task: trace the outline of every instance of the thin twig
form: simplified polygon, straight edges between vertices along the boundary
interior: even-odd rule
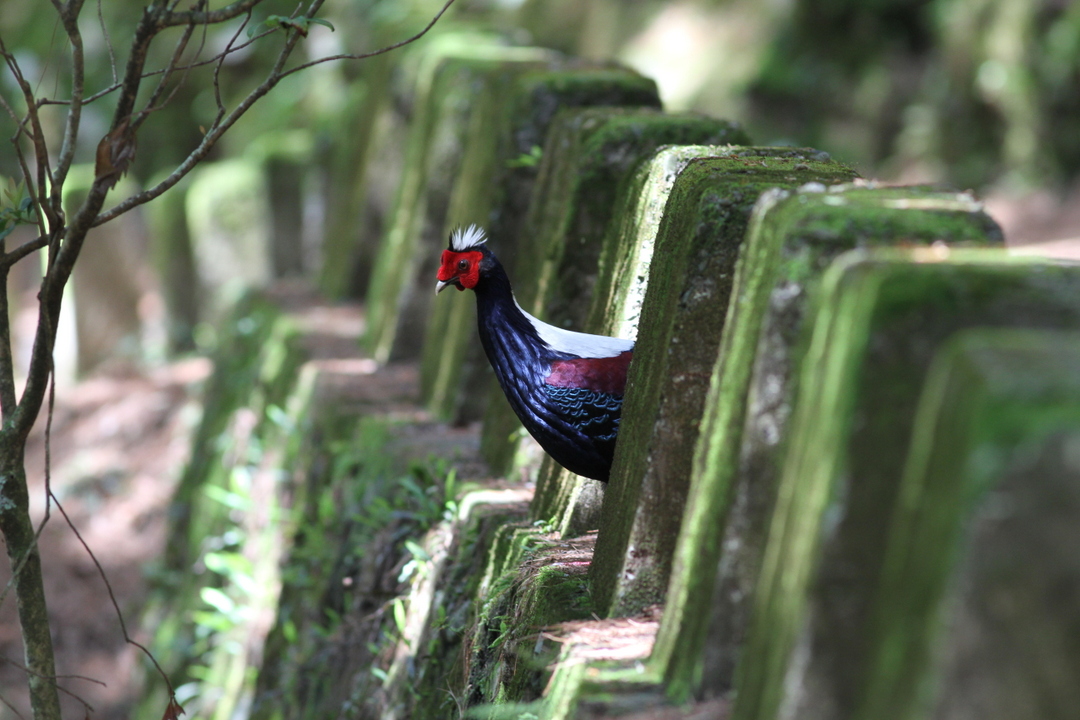
[[[103,16],[101,0],[97,0],[96,6],[97,8],[97,15],[105,43],[108,51],[110,62],[110,67],[114,84],[118,84],[118,77],[115,53],[107,27]]]
[[[51,178],[53,202],[58,207],[61,203],[60,194],[74,158],[81,119],[82,105],[85,92],[85,63],[82,36],[78,27],[77,10],[65,8],[58,12],[67,34],[72,53],[71,82],[72,80],[71,99],[59,156]]]
[[[335,60],[352,60],[365,59],[383,54],[414,42],[424,36],[430,30],[456,0],[448,0],[441,9],[423,29],[408,39],[401,41],[374,51],[360,54],[342,54],[324,57],[298,65],[281,75],[284,77],[316,65]]]
[[[116,614],[125,642],[136,647],[144,653],[157,670],[166,684],[171,698],[175,692],[167,675],[149,649],[129,636],[125,622],[114,593],[113,589],[101,564],[72,521],[57,498],[53,495],[53,501],[77,539],[91,559],[105,585]]]
[[[86,681],[104,687],[108,687],[108,683],[95,678],[78,674],[58,674],[51,677],[55,680],[66,680],[73,679]],[[5,655],[0,654],[0,660],[9,664],[29,674],[33,672],[16,661]]]
[[[76,693],[59,685],[58,680],[72,679],[81,680],[93,683],[103,687],[108,687],[106,683],[100,680],[86,676],[76,674],[66,675],[54,675],[46,677],[17,662],[6,656],[0,655],[0,660],[9,664],[27,674],[45,678],[53,681],[53,684],[59,691],[64,693],[83,705],[88,712],[92,713],[94,709],[88,702]]]
[[[174,68],[170,66],[143,72],[141,76],[143,80],[172,71],[188,71],[220,62],[225,51],[206,59],[191,62],[185,65],[179,65]],[[261,39],[278,31],[277,29],[267,29],[255,34],[249,39],[240,44],[232,46],[226,54],[233,54],[243,51]],[[118,90],[124,85],[121,81],[115,83],[85,98],[83,105],[88,105]],[[42,98],[38,100],[38,106],[52,105],[65,106],[70,104],[70,100]],[[201,26],[204,31],[201,45],[205,45],[205,32],[206,26]]]
[[[170,60],[166,66],[159,82],[151,96],[131,124],[131,129],[134,134],[150,114],[167,104],[183,84],[188,74],[185,72],[180,82],[172,90],[162,104],[158,105],[168,83],[178,66],[179,61],[195,29],[195,25],[190,25],[185,28]],[[204,4],[206,0],[200,0],[200,4]]]
[[[218,61],[214,66],[213,75],[213,84],[215,100],[218,112],[215,121],[215,126],[225,114],[226,110],[221,96],[220,79],[220,73],[226,58],[237,39],[251,20],[251,14],[249,12],[229,40],[225,48],[224,52],[220,53]]]
[[[0,702],[12,712],[21,720],[25,720],[21,713],[20,713],[5,699],[0,694]]]

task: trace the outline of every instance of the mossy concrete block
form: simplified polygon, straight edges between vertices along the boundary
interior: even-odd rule
[[[971,713],[993,720],[1022,717],[1072,718],[1080,704],[1080,569],[1080,466],[1076,461],[1080,429],[1080,333],[982,329],[963,332],[948,341],[932,362],[920,399],[895,514],[890,519],[880,590],[874,603],[868,683],[857,694],[857,718],[873,719],[947,717]]]
[[[592,66],[576,61],[560,61],[522,71],[512,68],[493,70],[485,80],[485,87],[470,116],[464,159],[451,193],[443,237],[453,227],[477,223],[488,229],[493,249],[510,269],[515,267],[516,240],[524,233],[527,208],[537,177],[536,155],[557,112],[563,108],[598,105],[660,106],[654,82],[626,69],[614,66]],[[444,293],[435,304],[428,326],[422,361],[422,398],[440,416],[454,415],[460,422],[480,418],[487,395],[476,390],[486,386],[491,373],[475,334],[475,299],[464,293]]]
[[[164,305],[167,350],[170,354],[195,350],[193,331],[199,320],[198,298],[200,290],[185,208],[189,180],[185,178],[174,187],[145,206],[149,230],[150,257],[159,281]],[[157,181],[164,180],[162,175]]]
[[[605,238],[611,236],[620,191],[660,147],[670,145],[746,145],[749,137],[734,123],[695,114],[669,114],[645,108],[591,108],[565,111],[554,123],[540,171],[537,192],[530,207],[525,234],[519,244],[515,273],[524,277],[516,279],[515,292],[523,308],[534,313],[546,313],[546,321],[560,327],[582,330],[585,325]]]
[[[517,299],[525,310],[557,326],[587,332],[595,331],[586,324],[599,270],[605,239],[617,237],[619,194],[624,194],[638,170],[663,146],[746,143],[746,135],[733,123],[693,114],[666,114],[647,108],[592,108],[564,111],[553,124],[540,167],[540,174],[511,273]],[[489,393],[494,399],[487,406],[482,450],[496,472],[506,472],[516,443],[506,429],[518,426],[517,420],[492,379]],[[632,337],[636,328],[626,327],[626,336]]]
[[[594,333],[629,338],[635,337],[655,238],[673,181],[693,158],[712,156],[723,150],[721,146],[685,145],[663,147],[641,164],[630,179],[622,185],[610,225],[601,248],[595,285],[584,326]],[[532,510],[534,516],[550,520],[565,531],[596,525],[596,514],[604,493],[590,481],[570,476],[546,458],[540,475],[544,478],[535,497]],[[491,429],[498,418],[514,427],[520,427],[515,418],[507,415],[508,407],[493,397],[485,422],[482,448],[490,464],[500,469],[507,463],[517,444],[512,436],[502,448],[492,442]],[[585,511],[575,517],[574,509]]]
[[[252,648],[254,657],[260,656],[268,627],[263,619],[274,616],[280,585],[281,536],[293,528],[289,504],[295,493],[280,480],[294,467],[299,427],[303,424],[310,389],[300,368],[304,355],[297,326],[263,298],[250,294],[242,297],[219,327],[221,336],[214,360],[215,371],[206,383],[202,417],[193,432],[191,456],[180,477],[169,511],[168,544],[141,622],[142,630],[154,639],[148,645],[170,678],[189,678],[199,690],[188,711],[203,716],[230,716],[250,698],[255,675],[248,654],[232,652],[236,642]],[[139,715],[148,714],[168,701],[171,691],[156,673],[148,673]],[[206,621],[207,597],[248,609],[224,625]],[[226,556],[243,562],[227,571],[213,562]],[[212,668],[195,682],[193,667]]]
[[[443,234],[451,189],[458,178],[463,163],[470,116],[483,93],[485,81],[493,72],[522,68],[553,57],[552,52],[537,48],[514,48],[497,44],[492,37],[458,33],[441,36],[426,49],[417,71],[402,174],[383,239],[376,255],[367,296],[368,324],[364,342],[377,361],[418,357],[426,318],[430,314],[434,273],[447,238]]]
[[[918,188],[876,187],[869,183],[835,187],[809,186],[795,193],[778,189],[765,192],[755,206],[747,239],[741,253],[717,359],[711,373],[682,524],[667,592],[667,611],[654,654],[676,696],[685,695],[701,681],[705,698],[723,694],[730,689],[736,661],[743,643],[765,535],[776,491],[780,454],[788,435],[788,422],[806,349],[810,312],[822,275],[833,259],[852,248],[938,243],[981,245],[1001,242],[1000,230],[969,195]]]
[[[753,602],[753,617],[739,664],[734,717],[740,720],[774,718],[783,706],[795,717],[855,717],[874,674],[870,647],[877,620],[874,603],[879,598],[892,522],[904,509],[901,504],[904,468],[916,429],[919,398],[935,356],[957,332],[972,328],[1017,328],[1080,331],[1080,267],[1013,258],[1000,251],[929,251],[848,255],[826,274],[798,389],[787,448]],[[954,550],[940,545],[919,562],[940,563]],[[995,467],[994,454],[975,453]],[[910,510],[937,512],[923,502]],[[706,661],[706,686],[715,682]]]
[[[309,130],[291,129],[264,133],[251,143],[245,151],[247,156],[259,163],[264,173],[270,210],[269,237],[270,271],[273,278],[302,277],[307,269],[315,269],[315,259],[305,246],[304,189],[313,161],[315,139]]]
[[[597,551],[591,571],[597,608],[607,616],[628,616],[663,600],[691,473],[691,463],[711,371],[717,359],[737,259],[746,234],[752,207],[762,192],[774,187],[794,188],[812,181],[830,185],[851,181],[856,173],[817,150],[782,148],[728,148],[711,157],[692,160],[675,181],[656,238],[645,296],[640,302],[641,323],[629,376],[616,456],[604,501]]]
[[[270,212],[266,182],[260,163],[247,157],[200,165],[191,174],[191,183],[186,196],[187,220],[191,233],[199,287],[203,292],[200,315],[209,320],[218,320],[230,301],[240,296],[244,291],[265,286],[273,276],[270,246]]]

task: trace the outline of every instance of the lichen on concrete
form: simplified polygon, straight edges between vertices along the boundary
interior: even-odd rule
[[[1080,673],[1080,650],[1075,641],[1076,605],[1060,601],[1064,587],[1076,589],[1080,573],[1075,554],[1080,481],[1076,464],[1067,461],[1080,437],[1080,339],[1078,332],[982,328],[956,333],[934,356],[919,400],[911,445],[906,457],[897,508],[890,524],[869,642],[870,676],[857,698],[857,718],[914,717],[932,706],[941,709],[977,704],[995,718],[1034,716],[1064,718],[1080,703],[1075,677]],[[1035,675],[1026,670],[1035,655],[1044,659]]]
[[[697,689],[707,697],[728,693],[745,635],[767,527],[776,493],[779,464],[788,433],[787,426],[808,341],[807,317],[811,316],[822,275],[832,260],[851,248],[896,245],[972,245],[1001,243],[1000,231],[971,196],[920,188],[892,188],[860,184],[830,188],[811,185],[794,194],[776,189],[764,194],[755,207],[749,234],[736,273],[732,304],[711,378],[699,439],[695,450],[691,483],[667,596],[670,621],[662,627],[655,659],[664,669],[674,696],[684,696]]]
[[[762,192],[773,187],[793,188],[811,181],[831,185],[851,181],[855,172],[813,149],[732,147],[691,161],[676,179],[656,234],[656,246],[641,314],[641,325],[629,378],[613,474],[605,498],[597,556],[592,571],[598,606],[608,616],[637,614],[644,607],[662,601],[690,477],[690,464],[711,370],[719,348],[736,263],[754,203]]]
[[[800,714],[811,708],[833,707],[843,714],[854,713],[872,676],[868,643],[891,519],[895,516],[905,458],[911,443],[919,394],[936,351],[955,333],[971,327],[1011,327],[1080,330],[1080,274],[1076,267],[1014,259],[998,251],[949,251],[939,250],[854,255],[837,264],[825,278],[808,353],[816,362],[804,364],[774,513],[768,530],[752,625],[743,651],[748,661],[740,666],[734,718],[771,718],[782,703]],[[792,653],[798,637],[806,646],[797,665]]]

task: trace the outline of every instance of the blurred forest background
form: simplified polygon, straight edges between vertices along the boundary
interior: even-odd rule
[[[1080,3],[1055,0],[458,0],[431,32],[414,46],[368,60],[322,63],[289,77],[227,133],[204,163],[175,190],[95,230],[76,270],[57,346],[58,413],[54,425],[54,487],[101,558],[125,609],[136,615],[146,587],[140,567],[160,553],[171,479],[185,459],[184,433],[192,426],[193,385],[209,371],[198,358],[163,366],[168,358],[197,356],[214,348],[220,311],[241,289],[285,281],[312,286],[334,301],[364,297],[372,256],[398,183],[419,49],[450,32],[467,30],[502,38],[506,44],[543,46],[590,59],[619,61],[656,80],[667,110],[692,110],[741,122],[757,143],[812,146],[827,151],[868,178],[905,183],[942,183],[981,194],[1013,244],[1080,239]],[[125,707],[126,675],[136,661],[115,630],[115,616],[90,560],[57,522],[42,536],[57,648],[67,672],[110,679],[110,688],[79,688],[100,708]],[[193,150],[217,109],[212,66],[194,69],[141,128],[133,166],[105,207],[160,180]],[[328,0],[321,15],[334,26],[312,25],[294,64],[341,53],[360,53],[398,41],[424,28],[443,0]],[[47,3],[4,0],[0,4],[0,36],[42,94],[63,99],[70,58],[61,28]],[[145,0],[101,0],[82,17],[89,93],[112,86]],[[17,265],[9,288],[16,356],[25,363],[36,317],[40,265],[30,258]],[[92,179],[95,147],[108,130],[113,104],[108,94],[85,107],[76,167],[64,192],[74,203]],[[276,57],[272,44],[257,44],[230,56],[220,69],[220,91],[227,105],[244,96]],[[19,656],[12,601],[0,609],[0,652]],[[240,29],[239,23],[209,30],[198,40],[212,58]],[[0,143],[0,171],[5,188],[21,173],[10,141]],[[18,92],[10,73],[0,68],[0,92],[18,112]],[[26,679],[8,664],[0,673],[0,698]],[[253,19],[294,12],[292,2],[267,0]],[[41,433],[32,438],[29,463],[41,482]],[[44,106],[43,116],[59,135],[63,106]],[[173,48],[163,42],[148,66],[164,66]],[[14,121],[0,112],[0,137],[16,136]],[[12,247],[37,234],[20,226],[10,240]]]

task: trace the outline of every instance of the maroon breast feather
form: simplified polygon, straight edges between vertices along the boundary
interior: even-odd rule
[[[547,384],[558,387],[576,387],[614,395],[622,395],[625,390],[628,366],[632,357],[632,351],[626,351],[616,356],[604,358],[579,358],[555,361],[551,365],[551,370],[545,381]]]

